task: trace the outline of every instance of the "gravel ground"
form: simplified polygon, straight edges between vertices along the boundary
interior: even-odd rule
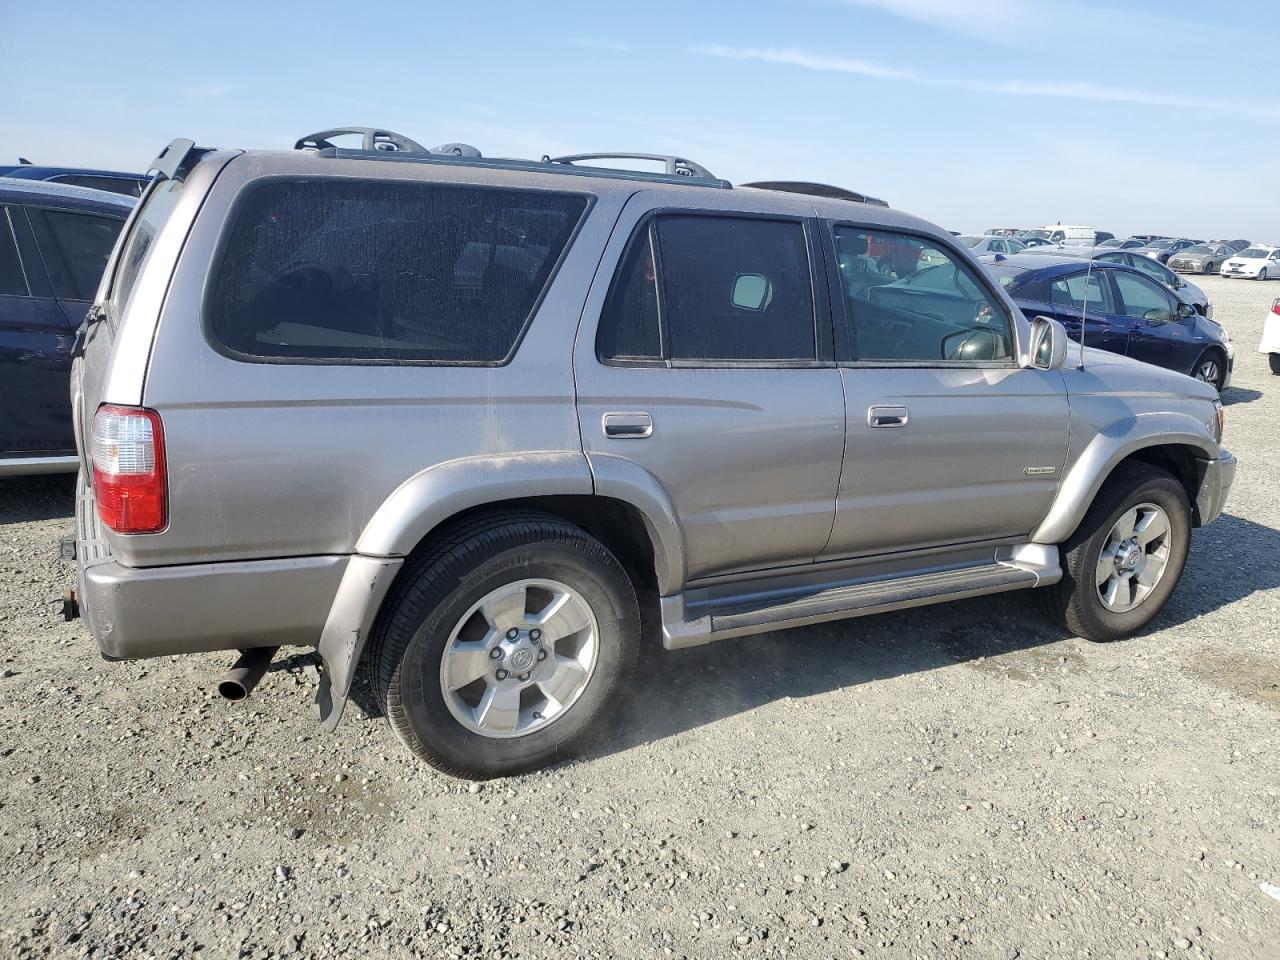
[[[79,623],[57,623],[54,602],[66,573],[52,546],[70,524],[72,485],[66,478],[0,482],[0,860],[0,956],[128,957],[763,957],[1044,958],[1280,957],[1280,877],[1280,450],[1276,430],[1280,384],[1253,349],[1277,283],[1204,282],[1240,349],[1235,385],[1228,393],[1228,442],[1242,461],[1226,517],[1196,534],[1184,581],[1152,630],[1128,642],[1102,647],[1051,630],[1019,593],[806,629],[648,658],[614,732],[585,759],[507,781],[472,786],[411,763],[384,722],[351,709],[336,735],[324,736],[310,711],[315,676],[302,656],[278,664],[247,705],[221,703],[213,688],[229,654],[109,665]]]

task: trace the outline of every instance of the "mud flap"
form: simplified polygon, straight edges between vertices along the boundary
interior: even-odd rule
[[[315,700],[325,731],[332,731],[341,718],[359,659],[381,604],[403,561],[399,558],[378,558],[356,555],[351,558],[339,587],[321,635],[318,649],[323,662],[320,683]]]

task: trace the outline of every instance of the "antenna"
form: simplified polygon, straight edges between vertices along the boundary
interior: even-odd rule
[[[1084,355],[1087,324],[1087,307],[1092,269],[1096,252],[1096,233],[1095,235],[1095,244],[1091,247],[1086,276],[1086,281],[1082,303],[1080,341],[1079,360],[1078,369],[1084,369]]]

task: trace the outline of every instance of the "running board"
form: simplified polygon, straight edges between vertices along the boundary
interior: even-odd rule
[[[1008,559],[977,565],[836,585],[774,603],[726,602],[711,608],[700,606],[697,618],[688,621],[684,594],[661,598],[664,648],[679,649],[729,638],[897,610],[905,608],[1051,584],[1061,579],[1056,546],[1025,545],[1002,552]]]

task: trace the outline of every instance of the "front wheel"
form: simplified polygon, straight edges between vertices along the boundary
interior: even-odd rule
[[[1264,267],[1260,269],[1256,279],[1260,281],[1265,281],[1267,278],[1267,269]]]
[[[1220,355],[1213,351],[1208,351],[1198,359],[1193,371],[1194,378],[1210,385],[1220,392],[1223,388],[1225,381],[1225,368]]]
[[[575,752],[601,730],[639,653],[640,617],[634,587],[610,550],[579,528],[546,514],[522,514],[490,518],[456,532],[405,570],[373,637],[380,696],[393,730],[416,756],[451,774],[477,779],[509,775],[540,767]]]
[[[1041,591],[1050,613],[1077,635],[1095,642],[1109,642],[1131,636],[1149,623],[1161,610],[1176,586],[1187,557],[1191,528],[1191,506],[1182,484],[1167,472],[1144,463],[1123,464],[1107,481],[1077,531],[1063,546],[1063,580]]]

